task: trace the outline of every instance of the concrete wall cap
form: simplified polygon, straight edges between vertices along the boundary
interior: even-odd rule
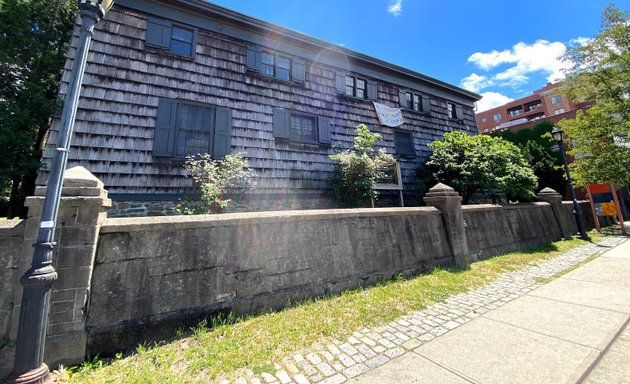
[[[103,188],[104,184],[95,176],[85,168],[81,166],[78,166],[67,169],[64,173],[64,180],[63,187],[90,187]]]
[[[191,228],[200,228],[249,224],[258,224],[290,221],[310,221],[351,218],[362,218],[409,215],[436,215],[440,213],[435,207],[405,207],[403,208],[375,208],[316,210],[286,211],[274,211],[231,213],[211,215],[156,216],[152,217],[109,218],[104,221],[100,233],[147,231],[176,230]]]
[[[431,198],[431,197],[454,196],[459,196],[459,194],[451,187],[447,185],[442,183],[439,183],[429,189],[429,192],[424,196]]]

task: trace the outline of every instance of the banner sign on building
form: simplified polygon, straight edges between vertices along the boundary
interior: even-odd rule
[[[402,114],[401,109],[388,107],[386,105],[375,102],[373,102],[378,118],[381,124],[386,126],[393,127],[397,127],[403,124],[403,118]]]

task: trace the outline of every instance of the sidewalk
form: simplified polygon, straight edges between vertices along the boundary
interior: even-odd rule
[[[582,381],[586,383],[630,383],[630,326],[624,327],[630,320],[630,241],[625,241],[596,259],[495,309],[488,312],[425,344],[407,351],[398,357],[347,382],[353,383],[573,383]]]

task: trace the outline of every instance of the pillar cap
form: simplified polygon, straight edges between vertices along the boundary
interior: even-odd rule
[[[448,196],[459,196],[459,194],[451,187],[447,185],[442,183],[439,183],[429,189],[429,191],[426,195],[427,197]]]
[[[556,196],[554,195],[559,195],[559,193],[553,189],[548,187],[546,187],[536,194],[539,196],[547,196],[551,195]]]

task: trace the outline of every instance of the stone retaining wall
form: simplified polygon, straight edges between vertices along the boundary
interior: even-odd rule
[[[87,352],[92,355],[134,347],[143,340],[162,339],[172,336],[177,328],[188,327],[206,315],[224,311],[251,313],[261,310],[281,308],[295,301],[372,284],[380,279],[427,270],[440,263],[454,262],[464,268],[474,259],[546,243],[576,233],[571,204],[562,204],[560,195],[549,189],[540,194],[541,202],[508,206],[488,205],[461,206],[461,198],[450,187],[440,184],[431,189],[424,199],[431,207],[282,211],[213,215],[128,218],[104,218],[110,202],[99,181],[83,169],[66,179],[58,224],[58,246],[53,261],[60,277],[53,285],[45,358],[50,365],[80,363]],[[0,296],[0,337],[15,340],[21,295],[18,278],[30,261],[43,190],[38,190],[39,197],[29,198],[30,216],[26,221],[0,224],[0,280],[3,290]],[[6,375],[11,370],[14,348],[4,342],[0,354],[0,375]],[[592,219],[584,208],[588,228],[592,227]]]

